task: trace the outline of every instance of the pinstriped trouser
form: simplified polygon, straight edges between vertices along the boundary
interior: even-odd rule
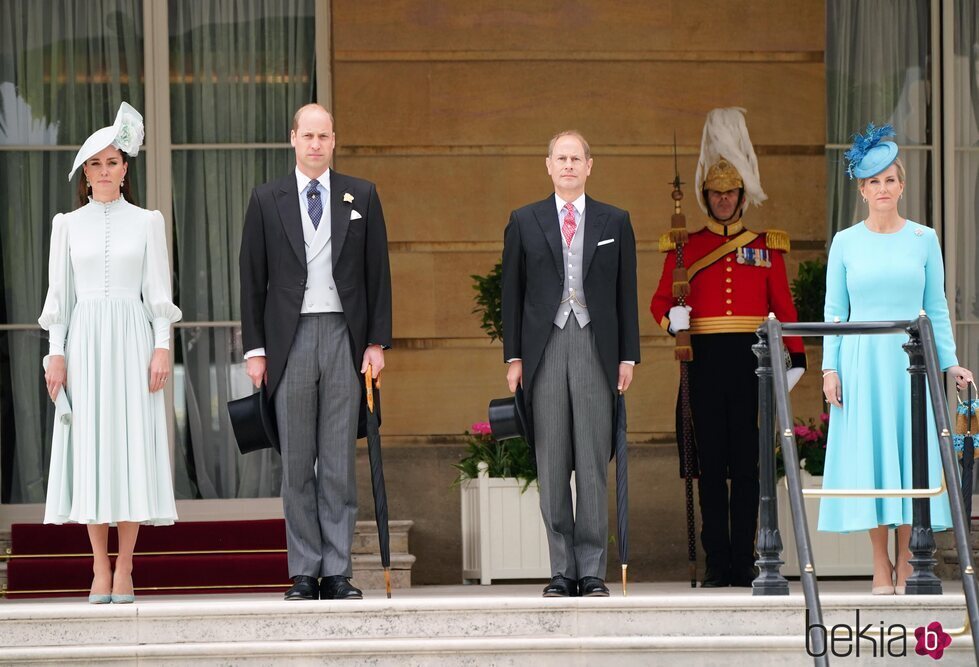
[[[602,368],[591,327],[581,328],[572,315],[563,328],[553,327],[534,381],[532,401],[536,452],[541,498],[541,510],[547,534],[552,576],[561,575],[571,579],[594,575],[604,579],[606,574],[608,528],[607,473],[613,435],[613,396]],[[570,487],[571,470],[575,470],[577,515],[573,514]]]
[[[359,377],[352,361],[347,326],[342,312],[301,316],[283,375],[274,397],[282,460],[282,496],[285,519],[290,577],[304,575],[316,577],[352,574],[351,551],[357,513],[357,494],[355,472],[355,452],[360,393]]]

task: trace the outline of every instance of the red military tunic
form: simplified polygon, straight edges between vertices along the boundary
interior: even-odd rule
[[[746,230],[740,221],[727,226],[709,220],[705,227],[689,234],[689,241],[684,247],[684,263],[687,268],[691,289],[685,303],[691,307],[691,334],[739,333],[753,333],[771,312],[782,322],[796,322],[797,314],[788,284],[783,255],[789,249],[788,236],[783,232],[772,230],[765,233],[757,233]],[[660,240],[661,250],[668,251],[661,279],[651,302],[650,310],[658,323],[666,330],[669,326],[668,311],[676,304],[672,289],[673,270],[676,264],[676,253],[667,235]],[[791,355],[794,367],[806,367],[802,338],[786,337],[783,342]],[[748,241],[739,249],[740,241]]]

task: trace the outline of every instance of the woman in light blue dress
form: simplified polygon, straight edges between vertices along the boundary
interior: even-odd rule
[[[57,406],[44,523],[86,523],[93,550],[93,581],[89,598],[92,603],[133,602],[132,561],[139,524],[167,525],[176,519],[170,467],[163,389],[170,374],[169,338],[171,324],[180,319],[181,312],[172,302],[163,215],[129,203],[129,158],[137,154],[143,138],[142,116],[123,102],[114,124],[92,134],[77,153],[69,180],[80,165],[85,173],[78,183],[78,209],[54,217],[49,260],[49,289],[38,323],[49,332],[50,350],[44,361],[47,390]],[[109,525],[118,525],[119,551],[113,570],[107,549]]]
[[[846,154],[851,178],[858,178],[859,190],[869,209],[865,220],[835,234],[829,254],[824,315],[827,321],[914,320],[923,309],[933,324],[941,367],[962,387],[974,379],[970,371],[958,365],[944,288],[944,269],[939,241],[934,230],[902,217],[897,209],[905,187],[905,171],[894,142],[881,140],[894,134],[890,125],[875,129],[872,123]],[[895,489],[912,487],[909,358],[901,346],[908,340],[905,334],[825,337],[822,388],[831,409],[823,489]],[[912,566],[908,563],[912,500],[907,498],[823,498],[820,506],[818,530],[837,532],[869,531],[874,557],[873,594],[903,594]],[[938,486],[943,473],[930,403],[928,407],[929,487]],[[948,496],[931,499],[931,523],[936,532],[951,526]],[[888,554],[888,529],[898,529],[898,561],[895,567]]]

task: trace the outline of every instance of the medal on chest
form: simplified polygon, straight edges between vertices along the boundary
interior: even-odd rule
[[[739,264],[763,268],[767,268],[771,266],[770,255],[770,251],[766,249],[742,247],[737,249],[736,260]]]

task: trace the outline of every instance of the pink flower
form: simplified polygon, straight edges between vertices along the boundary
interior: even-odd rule
[[[470,429],[473,434],[484,435],[491,435],[492,431],[489,422],[477,422],[472,424]]]
[[[804,437],[804,439],[810,442],[815,442],[819,440],[821,436],[820,432],[814,429],[810,429],[808,433]]]
[[[824,423],[824,424],[828,423],[829,419],[829,414],[827,413],[821,413],[820,416],[820,421]]]
[[[808,426],[801,425],[796,425],[794,428],[795,437],[809,439],[809,437],[811,432]]]

